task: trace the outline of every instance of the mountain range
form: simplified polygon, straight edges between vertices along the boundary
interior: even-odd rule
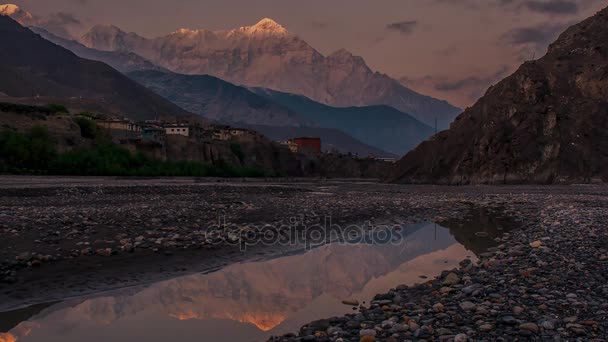
[[[484,183],[562,183],[608,181],[608,7],[588,19],[567,29],[549,48],[547,54],[540,59],[525,62],[516,72],[488,90],[478,102],[459,116],[449,129],[422,143],[398,162],[389,179],[394,182],[460,184]]]
[[[166,68],[156,65],[158,58],[153,62],[126,48],[125,41],[144,41],[134,34],[125,34],[114,26],[96,26],[82,39],[89,47],[75,40],[60,37],[42,28],[31,26],[31,30],[45,39],[71,51],[81,58],[103,62],[127,75],[132,79],[188,111],[201,115],[214,122],[256,129],[273,139],[280,140],[296,136],[319,136],[325,144],[324,149],[367,155],[389,156],[400,155],[410,150],[433,133],[433,128],[418,121],[411,115],[385,105],[338,107],[327,106],[306,97],[257,87],[245,88],[209,75],[190,75],[173,73]],[[269,58],[267,46],[275,46],[288,39],[298,42],[302,49],[314,51],[311,47],[273,21],[266,18],[256,25],[226,32],[212,33],[222,36],[234,46],[247,45],[252,51],[260,53],[259,59]],[[16,6],[6,4],[4,13],[26,21],[32,15]],[[35,93],[39,95],[58,98],[80,94],[71,90],[63,94],[51,93]],[[99,102],[105,102],[105,106],[114,105],[114,101],[97,94]],[[357,57],[357,65],[369,71],[362,59]],[[340,56],[346,57],[347,51],[342,51],[327,60]],[[344,64],[336,63],[330,70],[344,68]],[[160,115],[159,111],[146,111],[146,115]],[[163,45],[161,55],[165,56],[169,48]],[[293,49],[292,43],[284,45],[285,49]],[[186,34],[189,30],[180,30],[175,34]],[[180,55],[171,60],[181,60],[184,56]],[[14,92],[5,95],[25,96]],[[130,116],[134,117],[133,110],[128,110]],[[349,63],[350,58],[345,58],[345,64]],[[278,74],[272,79],[284,77]],[[91,92],[86,97],[93,97]],[[121,108],[122,113],[128,112]]]
[[[436,118],[440,128],[445,128],[461,110],[446,102],[416,93],[388,76],[371,70],[362,58],[342,49],[328,56],[324,56],[307,43],[271,19],[263,19],[255,25],[224,31],[194,30],[182,29],[165,36],[151,39],[145,38],[135,33],[127,33],[112,25],[97,25],[82,37],[81,41],[85,46],[98,50],[109,51],[132,52],[159,66],[180,74],[208,74],[238,85],[268,88],[290,93],[303,95],[315,101],[333,106],[342,107],[374,105],[388,105],[407,113],[430,126],[434,126]]]
[[[261,88],[243,88],[209,75],[183,75],[167,72],[151,71],[128,72],[128,76],[189,111],[203,116],[208,119],[237,126],[253,128],[273,139],[282,140],[290,137],[286,134],[297,134],[292,136],[319,136],[329,149],[336,149],[341,152],[351,152],[363,155],[372,154],[384,156],[393,155],[402,155],[433,134],[433,130],[407,114],[387,106],[374,106],[341,108],[324,105],[302,96],[279,92]],[[343,135],[332,130],[341,130]]]
[[[379,147],[395,155],[402,155],[415,147],[434,133],[432,128],[418,121],[408,114],[399,111],[389,106],[382,105],[359,107],[332,107],[311,100],[303,96],[280,92],[262,88],[251,88],[256,93],[298,113],[307,120],[313,121],[321,127],[338,129],[367,144]]]
[[[105,104],[108,114],[117,114],[137,119],[146,119],[161,116],[171,116],[188,115],[186,111],[130,79],[106,64],[81,58],[70,51],[48,41],[24,27],[7,15],[0,15],[0,87],[0,93],[14,97],[34,97],[43,96],[68,99],[81,98]]]
[[[43,28],[30,26],[29,29],[43,37],[43,38],[67,49],[71,51],[80,57],[92,60],[100,61],[110,66],[119,71],[124,73],[143,70],[165,70],[157,66],[151,62],[136,54],[131,52],[113,51],[103,51],[89,48],[74,40],[61,37],[54,34]]]

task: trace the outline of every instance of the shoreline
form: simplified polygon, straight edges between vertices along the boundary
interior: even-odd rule
[[[497,340],[495,341],[581,339],[593,341],[606,341],[608,337],[608,251],[606,247],[608,242],[608,199],[605,191],[598,196],[601,201],[588,200],[583,202],[594,203],[596,207],[549,201],[541,206],[541,212],[536,221],[531,220],[502,240],[500,245],[479,256],[477,263],[462,261],[459,268],[443,271],[439,277],[414,286],[398,285],[385,293],[377,295],[368,306],[360,306],[356,313],[338,317],[324,318],[302,326],[299,331],[269,338],[271,342],[316,341],[412,341],[423,340],[450,341]]]

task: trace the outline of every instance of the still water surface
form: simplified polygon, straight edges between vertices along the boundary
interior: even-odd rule
[[[326,245],[307,252],[264,261],[235,264],[213,273],[192,275],[173,279],[138,288],[132,288],[1,314],[2,318],[13,321],[4,324],[0,331],[0,342],[57,341],[136,341],[165,342],[176,338],[181,341],[262,341],[273,335],[297,331],[302,325],[313,320],[354,312],[352,308],[341,303],[345,298],[369,302],[377,293],[383,293],[399,284],[412,284],[424,281],[423,276],[433,278],[444,270],[458,267],[458,262],[466,258],[474,259],[476,254],[495,244],[494,238],[503,234],[503,227],[492,220],[445,224],[448,228],[432,223],[405,226],[405,239],[398,244],[374,245]]]

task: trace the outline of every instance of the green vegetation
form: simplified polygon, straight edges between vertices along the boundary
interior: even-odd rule
[[[241,163],[243,162],[245,157],[244,153],[240,144],[235,142],[233,142],[230,144],[230,148],[232,152],[233,153],[237,156]]]
[[[63,105],[59,104],[55,104],[51,103],[46,106],[52,113],[57,114],[69,114],[69,110]]]
[[[6,128],[0,132],[0,172],[21,173],[42,173],[43,170],[48,170],[51,164],[57,155],[53,146],[53,142],[48,133],[46,127],[37,126],[32,128],[28,135],[21,134],[11,129]]]
[[[69,113],[68,109],[64,106],[59,104],[49,104],[46,106],[39,106],[25,105],[12,103],[0,102],[0,112],[10,112],[20,114],[44,114],[48,115],[65,114]]]
[[[92,148],[78,148],[62,153],[58,153],[46,127],[36,126],[26,135],[5,127],[0,133],[0,173],[32,174],[71,175],[117,176],[187,176],[204,177],[208,176],[217,177],[257,177],[266,176],[263,172],[255,168],[247,167],[236,167],[222,161],[214,164],[206,164],[190,161],[168,162],[148,158],[141,153],[133,153],[122,147],[98,139],[96,145]],[[77,121],[84,136],[98,137],[96,124],[92,126],[84,121]]]
[[[101,135],[101,132],[95,121],[83,116],[78,116],[74,118],[74,120],[80,128],[82,137],[90,139],[95,139]]]

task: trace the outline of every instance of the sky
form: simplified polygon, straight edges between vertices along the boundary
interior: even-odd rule
[[[582,20],[608,5],[608,0],[310,0],[304,1],[288,0],[33,0],[12,0],[11,2],[32,13],[57,30],[64,30],[78,36],[95,24],[113,24],[125,30],[149,37],[164,35],[180,28],[220,30],[252,25],[264,17],[272,18],[291,32],[298,35],[324,55],[343,48],[363,57],[371,68],[399,80],[407,86],[424,94],[443,99],[464,108],[473,104],[489,86],[512,73],[523,61],[541,57],[546,51],[548,45],[567,27]]]

